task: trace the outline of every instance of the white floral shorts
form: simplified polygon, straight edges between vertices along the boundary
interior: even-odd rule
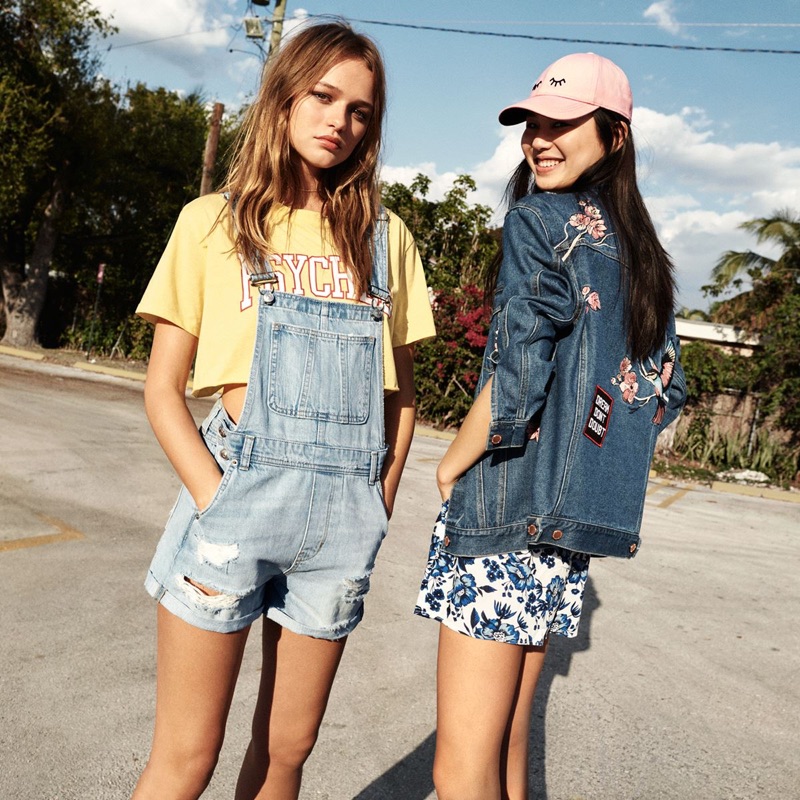
[[[577,636],[590,556],[550,546],[544,546],[486,557],[463,557],[446,554],[442,549],[448,504],[446,500],[434,526],[429,557],[414,613],[439,621],[453,630],[476,638],[525,645],[542,646],[550,633],[571,637]]]

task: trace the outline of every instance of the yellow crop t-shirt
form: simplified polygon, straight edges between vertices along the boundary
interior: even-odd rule
[[[227,202],[221,194],[209,194],[185,205],[136,312],[151,323],[163,318],[199,338],[193,377],[193,396],[210,396],[226,385],[248,383],[255,337],[258,290],[250,286],[248,276],[233,246]],[[328,224],[318,212],[296,209],[289,220],[289,209],[280,207],[274,211],[275,217],[270,264],[279,277],[278,290],[323,299],[357,303],[352,280],[334,247]],[[435,335],[434,325],[427,287],[419,255],[412,236],[401,219],[389,211],[388,254],[389,290],[392,297],[391,316],[384,316],[384,342],[391,342],[391,347],[384,347],[384,384],[387,391],[398,390],[392,349]]]

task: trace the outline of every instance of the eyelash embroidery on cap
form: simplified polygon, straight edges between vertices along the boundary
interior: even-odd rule
[[[539,81],[533,85],[532,90],[533,91],[537,90],[541,84],[542,82],[543,81]]]
[[[562,86],[566,81],[566,79],[556,79],[551,77],[550,81],[548,82],[553,86]]]

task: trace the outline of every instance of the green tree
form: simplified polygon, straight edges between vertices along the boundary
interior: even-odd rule
[[[2,280],[6,326],[4,342],[25,346],[36,342],[36,328],[44,300],[53,255],[66,205],[95,149],[91,134],[98,129],[92,123],[93,112],[112,101],[109,85],[96,80],[98,61],[92,46],[96,36],[105,36],[112,30],[87,0],[14,0],[0,9],[0,140],[4,142],[0,154],[0,276]]]
[[[751,329],[763,327],[769,307],[762,304],[769,299],[769,293],[763,292],[763,284],[769,283],[772,291],[779,290],[772,299],[779,302],[783,293],[779,288],[785,281],[796,283],[800,274],[800,215],[790,209],[782,209],[774,212],[772,216],[749,220],[738,226],[743,230],[755,235],[759,244],[770,243],[778,246],[782,251],[777,258],[771,258],[751,250],[741,251],[727,251],[719,258],[711,273],[712,282],[703,288],[707,295],[718,297],[732,290],[736,292],[735,296],[717,302],[712,306],[711,314],[714,321],[740,324],[746,321]],[[745,278],[749,278],[753,289],[743,291]],[[760,294],[757,299],[753,297],[753,292]]]
[[[421,418],[438,425],[450,426],[459,424],[471,405],[480,372],[490,313],[485,303],[482,286],[487,268],[497,253],[499,235],[489,227],[491,209],[484,205],[468,203],[468,195],[476,188],[473,179],[466,175],[459,176],[441,201],[428,200],[430,180],[419,174],[409,187],[399,183],[383,186],[383,202],[405,221],[416,240],[432,295],[437,337],[419,343],[416,355],[416,376],[419,414]]]
[[[383,201],[403,219],[416,239],[429,284],[437,290],[482,283],[486,269],[497,249],[497,237],[489,227],[492,211],[488,206],[468,203],[468,195],[476,190],[476,184],[469,175],[459,175],[441,201],[432,201],[427,198],[431,181],[422,174],[416,176],[410,187],[397,183],[383,186]]]
[[[52,333],[47,342],[56,344],[67,317],[76,320],[69,339],[76,347],[86,343],[89,328],[93,326],[96,349],[108,351],[115,345],[128,355],[144,357],[149,349],[150,330],[132,315],[183,205],[198,195],[208,111],[199,94],[183,97],[162,88],[150,89],[139,83],[118,100],[103,125],[104,141],[96,156],[92,175],[72,197],[55,259],[72,290],[65,291],[62,284],[47,302],[60,310],[47,316],[61,321],[61,329]],[[106,264],[98,319],[93,318],[97,268],[100,263]]]
[[[717,297],[728,291],[741,289],[744,275],[750,278],[751,288],[715,303],[711,310],[713,320],[741,326],[759,337],[760,346],[753,355],[753,388],[763,395],[765,412],[774,414],[779,425],[792,432],[794,441],[800,440],[800,214],[790,209],[775,211],[772,216],[750,220],[742,224],[741,228],[755,235],[759,244],[773,243],[781,249],[776,259],[751,251],[728,251],[722,255],[712,271],[712,283],[704,288],[709,295]]]

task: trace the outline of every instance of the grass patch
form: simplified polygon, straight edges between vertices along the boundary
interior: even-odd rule
[[[705,467],[700,465],[682,461],[668,461],[661,459],[654,459],[651,466],[655,473],[660,477],[670,478],[678,480],[710,485],[712,481],[717,480],[715,472]]]

